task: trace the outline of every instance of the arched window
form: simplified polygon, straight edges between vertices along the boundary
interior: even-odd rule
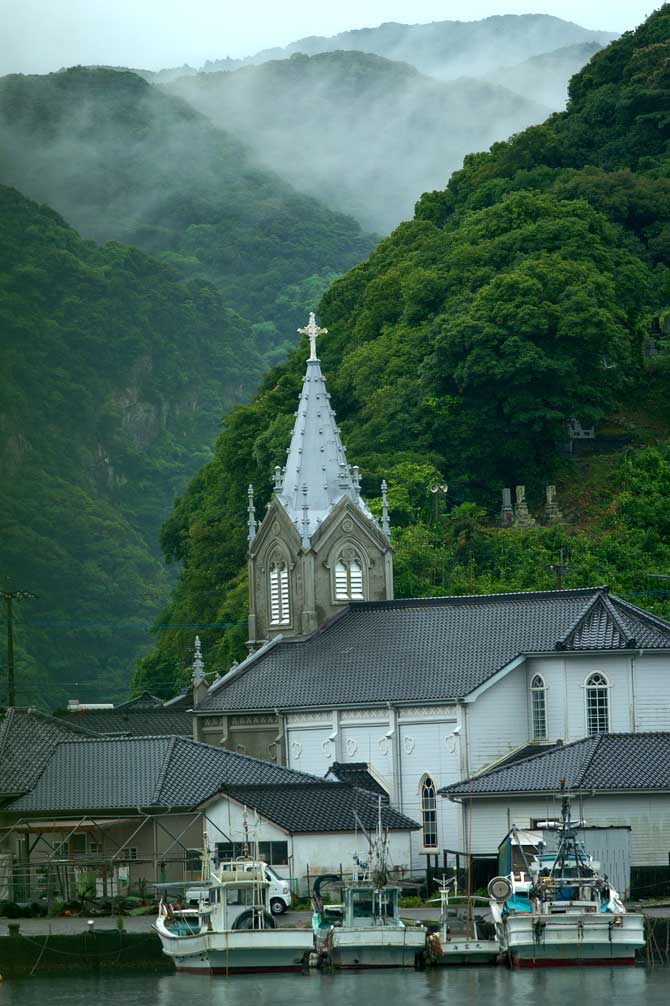
[[[272,626],[290,625],[289,583],[287,563],[281,558],[277,557],[272,560],[270,567],[270,621]]]
[[[364,600],[363,568],[359,559],[351,550],[347,550],[338,557],[335,566],[335,599],[339,601],[358,600]]]
[[[425,775],[421,783],[420,792],[421,814],[423,838],[423,848],[438,848],[437,819],[437,801],[435,784],[430,776]]]
[[[588,735],[594,735],[608,733],[609,729],[609,684],[603,673],[595,672],[586,681],[586,697],[587,731]]]
[[[531,702],[532,724],[532,735],[534,740],[546,739],[547,734],[546,701],[546,688],[544,680],[541,675],[535,674],[531,681]]]

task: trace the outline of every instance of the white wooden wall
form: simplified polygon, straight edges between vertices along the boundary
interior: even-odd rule
[[[368,844],[362,832],[311,833],[291,835],[263,817],[256,818],[252,811],[248,811],[247,816],[250,834],[259,842],[270,841],[288,841],[291,864],[287,867],[275,867],[276,871],[281,877],[303,879],[309,867],[310,875],[339,872],[340,864],[345,873],[350,873],[353,866],[353,856],[357,853],[364,862],[368,854]],[[243,822],[244,808],[233,799],[223,796],[212,802],[207,808],[209,845],[213,849],[217,841],[225,841],[225,835],[230,836],[230,840],[238,842],[243,840],[244,833]],[[411,853],[409,832],[391,832],[389,839],[389,854],[392,865],[409,869]]]
[[[606,795],[584,798],[579,812],[587,824],[600,826],[615,825],[629,825],[632,830],[632,865],[667,865],[670,851],[670,794],[650,795],[635,795]],[[560,816],[560,801],[556,798],[549,796],[543,798],[516,797],[472,800],[471,805],[471,837],[473,854],[493,854],[511,826],[527,827],[532,819],[556,818]],[[574,808],[576,816],[578,804],[575,800]]]

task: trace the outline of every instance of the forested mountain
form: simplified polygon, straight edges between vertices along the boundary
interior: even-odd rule
[[[48,202],[85,236],[100,241],[112,239],[133,244],[170,262],[185,278],[198,277],[214,282],[223,293],[227,304],[258,325],[268,353],[287,338],[334,277],[366,255],[374,245],[353,220],[326,209],[323,204],[299,194],[272,172],[263,169],[238,140],[218,129],[179,98],[163,93],[133,73],[80,67],[44,76],[11,76],[0,79],[0,183],[13,185],[36,200]]]
[[[566,584],[602,582],[670,615],[670,603],[650,593],[659,582],[644,578],[646,573],[670,572],[670,348],[659,338],[656,355],[646,358],[641,351],[653,320],[668,314],[670,268],[670,6],[666,4],[639,29],[599,52],[571,83],[569,110],[483,153],[471,155],[445,188],[421,197],[414,220],[400,225],[369,258],[334,284],[321,301],[319,321],[330,329],[319,350],[350,458],[363,468],[365,495],[373,497],[382,474],[390,481],[397,596],[547,587],[554,583],[549,567],[564,546],[570,563]],[[195,476],[162,532],[166,559],[182,563],[178,586],[160,624],[197,621],[231,627],[204,632],[209,669],[223,671],[243,650],[245,612],[245,488],[251,480],[260,491],[259,510],[269,496],[272,465],[282,462],[307,351],[304,346],[267,376],[252,402],[233,411],[224,424],[213,459]],[[544,482],[557,480],[568,525],[520,531],[495,528],[501,487],[526,483],[532,508],[537,509]],[[151,655],[139,664],[136,686],[158,687],[186,661],[192,634],[165,629]],[[559,451],[572,416],[629,442],[629,451],[565,461]],[[429,486],[437,475],[449,484],[448,513],[432,520]]]
[[[518,64],[534,56],[568,46],[592,42],[606,43],[617,37],[614,33],[586,29],[576,24],[545,14],[495,16],[477,21],[443,21],[421,24],[384,23],[376,27],[346,31],[330,37],[312,36],[300,39],[286,46],[264,50],[244,60],[225,59],[209,61],[203,66],[204,71],[233,70],[246,63],[258,64],[272,60],[286,59],[296,52],[309,55],[340,50],[355,50],[409,63],[424,73],[442,79],[454,79],[461,76],[486,76],[501,66]]]
[[[191,473],[205,461],[222,412],[254,390],[263,366],[250,325],[228,309],[216,289],[197,280],[181,284],[173,269],[116,242],[101,247],[82,239],[51,209],[35,204],[10,188],[0,187],[0,373],[0,584],[33,591],[39,598],[15,605],[18,623],[17,698],[20,704],[123,696],[127,689],[129,667],[147,640],[147,625],[167,596],[168,578],[159,557],[158,534],[161,521]],[[6,701],[5,660],[0,678],[0,705]]]
[[[411,217],[418,193],[444,185],[469,150],[485,148],[534,122],[542,122],[550,110],[493,84],[467,79],[445,83],[425,77],[410,66],[365,53],[340,51],[308,57],[302,55],[228,73],[210,73],[179,79],[169,89],[245,141],[260,161],[278,172],[301,191],[324,200],[331,207],[354,215],[365,228],[387,233],[403,219]]]
[[[551,52],[542,53],[514,66],[501,67],[489,75],[488,79],[494,83],[523,95],[532,94],[535,101],[540,102],[553,111],[563,111],[567,99],[569,82],[573,75],[580,71],[602,47],[598,42],[588,42],[582,44],[566,46]]]

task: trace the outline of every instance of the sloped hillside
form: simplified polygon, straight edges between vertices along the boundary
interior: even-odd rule
[[[670,529],[665,502],[670,491],[670,357],[661,337],[649,359],[642,354],[651,327],[662,333],[670,289],[670,90],[666,67],[670,49],[670,6],[665,5],[642,26],[599,53],[571,83],[569,109],[486,153],[473,154],[444,190],[423,195],[414,220],[404,224],[328,291],[320,306],[320,321],[330,329],[319,351],[352,460],[361,466],[368,498],[384,474],[392,486],[398,595],[476,591],[552,585],[551,565],[566,548],[575,583],[610,580],[613,587],[668,613],[670,607],[646,573],[670,572]],[[281,463],[299,390],[305,352],[304,347],[268,376],[252,402],[230,414],[216,446],[215,458],[194,479],[162,532],[166,558],[183,563],[177,588],[161,622],[195,619],[232,624],[228,632],[210,631],[206,637],[211,664],[223,671],[242,646],[244,613],[244,486],[252,480],[267,499],[272,464]],[[534,509],[549,480],[561,484],[568,526],[504,532],[493,527],[501,487],[525,483]],[[574,417],[621,436],[630,450],[587,462],[565,461],[566,421]],[[188,652],[186,635],[168,631],[138,669],[137,683],[152,686]],[[450,485],[449,514],[432,518],[428,487],[437,474]]]
[[[599,42],[587,42],[580,44],[565,46],[554,51],[540,54],[513,66],[500,67],[487,77],[491,82],[523,95],[533,94],[534,99],[553,111],[563,111],[567,100],[569,82],[573,75],[580,71],[602,47]]]
[[[365,53],[340,51],[308,57],[302,55],[228,73],[207,73],[183,78],[170,85],[170,90],[187,99],[194,107],[244,140],[261,163],[273,168],[302,192],[319,198],[335,209],[352,214],[366,229],[387,233],[404,218],[411,217],[418,192],[443,186],[469,150],[483,148],[547,117],[549,110],[534,101],[493,84],[467,79],[445,83],[425,77],[410,66]]]
[[[298,194],[273,173],[262,169],[240,142],[217,128],[182,101],[155,88],[133,73],[80,67],[44,76],[11,76],[0,79],[0,183],[16,186],[30,197],[49,203],[86,237],[131,243],[170,262],[185,278],[198,277],[216,283],[229,305],[261,328],[269,357],[295,329],[332,279],[365,256],[374,244],[352,219],[334,213],[315,200]]]
[[[32,591],[39,598],[17,604],[17,702],[61,705],[70,698],[122,697],[127,691],[129,667],[147,643],[147,625],[167,596],[169,582],[157,548],[158,530],[175,494],[206,458],[222,412],[252,392],[263,366],[249,324],[227,309],[216,289],[197,280],[184,285],[171,268],[116,242],[101,247],[84,240],[48,207],[35,204],[10,188],[0,187],[0,330],[0,584]],[[0,676],[0,706],[6,701],[5,659]],[[243,362],[237,347],[246,345]]]

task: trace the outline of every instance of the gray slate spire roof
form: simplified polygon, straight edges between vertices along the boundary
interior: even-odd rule
[[[349,497],[371,521],[375,519],[360,496],[357,471],[349,466],[331,405],[330,398],[316,353],[316,337],[327,330],[317,328],[313,311],[307,327],[298,331],[310,337],[311,353],[308,361],[285,468],[281,479],[277,479],[276,494],[306,545],[336,504],[345,496]]]

